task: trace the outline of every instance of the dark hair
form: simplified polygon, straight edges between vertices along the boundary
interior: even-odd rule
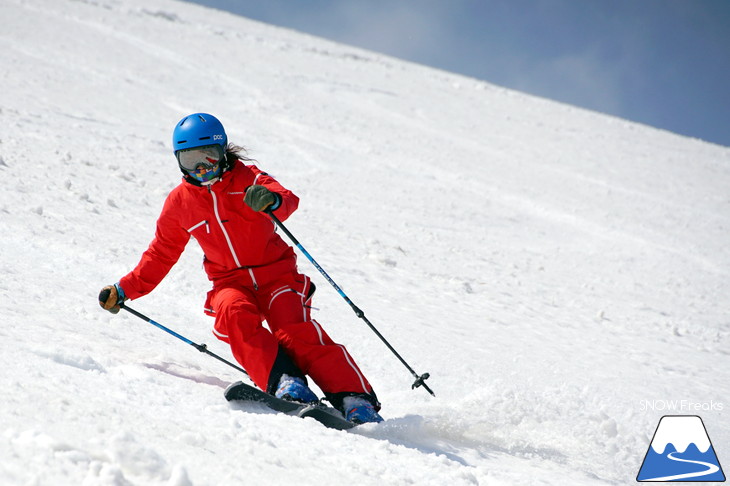
[[[255,159],[248,157],[248,152],[244,147],[240,146],[230,143],[228,143],[225,149],[225,153],[227,169],[232,169],[236,161],[249,162],[256,162]]]

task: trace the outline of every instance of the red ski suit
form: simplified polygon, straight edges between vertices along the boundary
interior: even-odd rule
[[[204,251],[204,268],[213,285],[206,302],[206,313],[216,317],[214,332],[218,338],[230,344],[233,355],[259,387],[270,392],[274,391],[282,373],[310,376],[328,397],[338,401],[349,394],[367,394],[377,403],[370,385],[343,345],[335,344],[318,323],[310,318],[310,301],[315,288],[308,277],[297,272],[295,251],[275,232],[276,226],[269,217],[248,207],[243,200],[246,189],[252,185],[263,185],[281,197],[281,204],[274,212],[280,220],[286,220],[296,209],[300,199],[270,176],[253,165],[248,166],[238,161],[215,184],[203,187],[193,185],[184,181],[169,193],[157,223],[155,237],[134,270],[119,281],[128,299],[136,299],[152,291],[176,263],[191,237],[196,239]],[[265,318],[270,331],[261,324]]]

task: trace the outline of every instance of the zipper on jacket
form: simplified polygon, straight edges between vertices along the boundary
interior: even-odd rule
[[[253,269],[250,267],[249,266],[248,271],[252,280],[253,285],[255,290],[259,290],[259,288],[256,279],[254,275]]]
[[[229,236],[222,222],[219,214],[217,201],[217,197],[215,193],[209,185],[208,190],[212,196],[214,213],[217,221],[222,231],[230,251],[233,257],[236,266],[240,268],[241,266],[240,262],[236,254]]]

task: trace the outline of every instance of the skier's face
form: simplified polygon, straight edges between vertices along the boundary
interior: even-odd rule
[[[195,171],[200,167],[211,168],[220,163],[224,156],[223,151],[220,145],[215,144],[181,150],[176,153],[180,167],[187,171]]]
[[[181,150],[176,153],[179,165],[185,172],[203,184],[207,184],[211,183],[220,176],[221,171],[220,164],[224,156],[221,146],[216,144]]]
[[[220,175],[219,165],[216,164],[212,167],[204,167],[201,165],[193,171],[187,171],[190,175],[202,183],[210,182],[216,178]]]

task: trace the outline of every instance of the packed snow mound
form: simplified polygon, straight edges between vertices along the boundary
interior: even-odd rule
[[[1,3],[0,61],[3,67],[0,121],[1,224],[0,333],[3,398],[0,402],[0,483],[13,485],[425,484],[626,484],[635,478],[659,417],[670,412],[656,403],[719,403],[721,407],[700,412],[720,459],[730,451],[730,428],[721,405],[730,389],[730,283],[730,150],[447,73],[178,1],[65,0],[8,0]],[[418,373],[430,372],[436,398],[410,388],[413,378],[302,257],[299,265],[318,285],[316,318],[335,340],[346,345],[378,392],[386,422],[341,433],[257,407],[228,405],[221,392],[241,375],[127,313],[112,316],[97,307],[97,293],[133,268],[152,237],[164,197],[180,180],[170,143],[173,126],[184,115],[200,111],[213,113],[225,124],[230,140],[248,147],[260,166],[301,197],[302,203],[287,225]],[[213,321],[201,313],[208,283],[200,266],[203,254],[193,241],[176,267],[152,294],[129,305],[229,359],[228,348],[211,335]]]

